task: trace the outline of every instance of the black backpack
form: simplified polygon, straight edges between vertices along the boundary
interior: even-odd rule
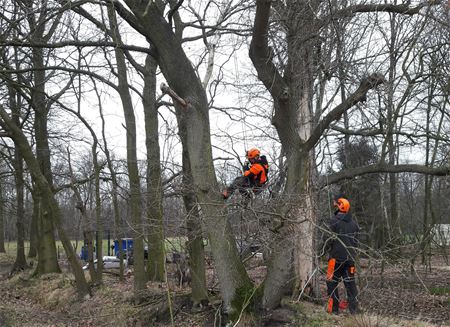
[[[266,176],[266,184],[269,179],[269,174],[268,176],[269,170],[269,165],[267,159],[265,155],[261,155],[259,159],[259,163],[262,165],[265,170]]]

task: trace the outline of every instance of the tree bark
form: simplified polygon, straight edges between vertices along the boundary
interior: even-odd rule
[[[48,141],[48,130],[47,126],[48,118],[48,110],[45,98],[45,84],[46,80],[44,66],[44,52],[42,48],[33,48],[32,53],[32,64],[35,69],[33,77],[34,81],[34,86],[31,90],[31,103],[35,113],[35,119],[34,126],[36,145],[36,158],[39,162],[39,166],[43,175],[47,180],[51,188],[53,187],[53,182],[50,159],[50,151]],[[54,230],[53,219],[50,215],[51,213],[50,204],[45,197],[41,197],[41,207],[38,228],[39,234],[38,263],[36,271],[39,274],[51,273],[60,271],[57,258]],[[29,15],[29,23],[31,28],[37,28],[33,36],[33,41],[38,41],[43,39],[45,28],[45,23],[39,24],[35,21],[36,17]]]
[[[23,160],[17,148],[15,150],[14,166],[15,168],[15,177],[16,199],[16,216],[17,238],[17,247],[16,258],[13,266],[12,271],[19,271],[25,269],[27,265],[25,253],[25,246],[24,242],[25,238],[24,209],[24,198],[23,165]]]
[[[165,281],[165,242],[163,221],[162,188],[160,158],[159,135],[158,113],[156,105],[156,73],[157,63],[151,56],[147,56],[144,72],[144,88],[143,101],[145,120],[146,139],[147,161],[147,199],[148,237],[149,258],[148,259],[148,275],[150,280],[157,281]]]
[[[25,237],[25,226],[24,222],[25,218],[24,211],[24,174],[23,159],[16,146],[14,150],[14,160],[13,164],[14,168],[14,174],[16,194],[16,217],[17,239],[17,245],[16,258],[13,266],[12,271],[19,271],[24,269],[27,265],[25,254],[25,247],[24,243]],[[10,85],[9,88],[9,101],[12,114],[12,121],[16,126],[20,126],[20,109],[16,92]]]
[[[311,280],[314,268],[314,258],[313,227],[315,223],[314,211],[312,205],[312,191],[309,185],[311,166],[311,151],[315,142],[313,136],[311,111],[312,90],[311,51],[311,44],[295,42],[295,38],[288,40],[288,61],[285,76],[281,76],[277,69],[270,59],[270,53],[267,37],[271,5],[270,1],[260,0],[257,4],[257,9],[254,22],[254,31],[250,49],[250,57],[258,73],[258,76],[272,96],[274,101],[275,112],[273,123],[279,135],[283,148],[286,152],[288,170],[286,185],[282,195],[289,203],[283,203],[282,211],[287,226],[279,231],[285,233],[283,239],[293,239],[293,259],[295,275],[295,286],[294,293],[299,293],[306,287],[306,283]],[[277,262],[270,265],[264,285],[264,300],[263,305],[270,310],[280,304],[282,292],[272,292],[288,283],[289,274],[285,272],[290,265],[288,253],[284,255],[285,260],[281,261],[282,254],[274,250],[272,262]],[[304,31],[313,32],[314,28],[309,18],[305,18],[301,25]],[[297,26],[288,31],[294,35],[300,31]],[[290,9],[294,12],[298,9],[296,5]],[[309,139],[311,144],[306,144]],[[306,8],[300,8],[303,12]],[[290,252],[289,247],[285,251]]]
[[[30,238],[30,246],[28,256],[30,258],[36,258],[37,254],[38,244],[38,230],[37,226],[39,217],[39,200],[36,199],[33,193],[34,191],[32,192],[33,206],[32,216],[31,219],[29,232]]]
[[[115,52],[118,74],[118,91],[121,99],[125,119],[127,146],[127,164],[130,186],[130,213],[134,232],[133,249],[134,271],[134,288],[137,293],[145,288],[147,279],[145,273],[144,256],[144,243],[142,219],[142,200],[139,173],[137,162],[136,127],[136,123],[132,101],[128,86],[127,68],[123,51],[119,48],[115,48]],[[118,44],[122,43],[118,34],[115,34],[114,41]],[[118,29],[114,25],[114,21],[110,19],[111,28],[116,31]]]
[[[193,188],[192,176],[188,153],[186,144],[187,140],[186,126],[183,122],[179,120],[179,135],[183,146],[182,155],[183,181],[183,201],[187,215],[186,225],[187,229],[187,239],[188,237],[187,247],[189,255],[189,261],[191,272],[191,286],[192,292],[191,296],[194,306],[200,304],[208,298],[208,293],[206,284],[205,261],[205,255],[203,241],[203,234],[199,206]]]
[[[6,252],[5,248],[4,229],[4,204],[5,206],[3,188],[2,182],[0,179],[0,253],[4,253]]]

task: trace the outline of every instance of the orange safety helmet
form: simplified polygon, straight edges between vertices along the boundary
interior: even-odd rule
[[[335,201],[335,205],[338,209],[339,211],[344,213],[348,213],[350,209],[350,203],[347,199],[343,198],[340,198]]]
[[[253,159],[257,157],[258,156],[260,156],[260,150],[256,148],[252,148],[246,152],[246,155],[247,159]]]

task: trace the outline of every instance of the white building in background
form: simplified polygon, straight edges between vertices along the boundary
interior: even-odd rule
[[[433,237],[433,243],[442,246],[450,245],[450,224],[435,224],[433,227],[432,231]]]

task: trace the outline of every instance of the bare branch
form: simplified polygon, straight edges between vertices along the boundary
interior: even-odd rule
[[[253,36],[251,41],[249,55],[258,73],[258,77],[263,83],[267,89],[271,94],[275,101],[280,100],[287,100],[287,87],[285,81],[272,61],[272,56],[271,51],[268,45],[268,41],[267,37],[268,33],[271,1],[267,0],[257,0],[257,7],[254,21]]]
[[[312,132],[311,136],[304,144],[305,150],[309,150],[313,148],[316,144],[325,131],[330,125],[334,121],[340,119],[341,115],[346,111],[359,102],[364,102],[366,99],[367,93],[370,89],[374,88],[385,81],[384,77],[382,75],[375,73],[364,79],[362,81],[358,89],[343,102],[336,107],[327,114],[318,124]]]
[[[65,41],[54,43],[42,43],[32,42],[10,41],[6,40],[0,42],[0,46],[16,46],[20,47],[41,48],[61,48],[70,46],[79,47],[108,47],[119,48],[124,50],[140,52],[146,53],[153,56],[156,54],[150,48],[142,47],[131,45],[127,45],[119,44],[112,42],[107,42],[102,40],[94,41],[79,41],[75,40]]]
[[[450,175],[450,167],[442,166],[444,167],[429,167],[422,165],[409,164],[397,165],[393,166],[381,164],[377,164],[373,165],[370,165],[353,168],[336,173],[332,174],[322,178],[319,184],[321,188],[322,188],[328,185],[336,183],[340,181],[348,179],[352,179],[358,176],[377,173],[400,173],[407,172],[418,173],[427,175],[442,176],[446,176]]]
[[[408,3],[402,4],[359,4],[353,5],[331,13],[331,14],[325,17],[321,20],[323,25],[327,23],[331,20],[334,20],[339,18],[352,16],[353,14],[358,13],[383,12],[395,13],[400,14],[407,15],[411,16],[419,13],[422,8],[426,7],[435,6],[440,4],[443,2],[440,0],[429,0],[421,3],[416,6],[412,6]]]

